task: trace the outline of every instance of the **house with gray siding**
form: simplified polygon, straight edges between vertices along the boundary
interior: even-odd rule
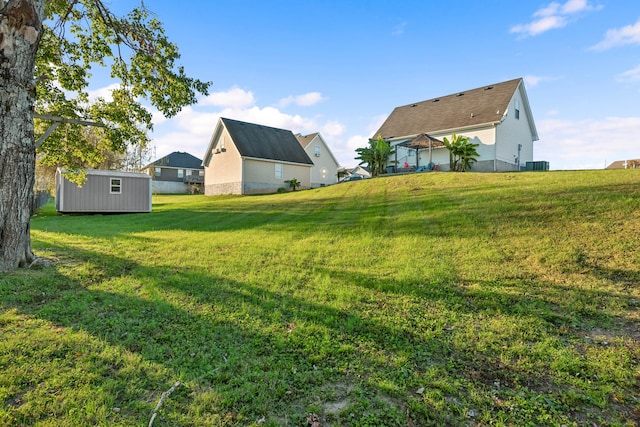
[[[141,170],[152,177],[152,191],[156,194],[161,194],[202,193],[204,189],[204,168],[202,165],[202,160],[186,152],[182,152],[176,151],[154,161]]]
[[[136,213],[151,212],[152,208],[151,178],[148,174],[110,170],[100,170],[86,169],[86,181],[82,186],[68,180],[64,175],[62,169],[58,168],[55,176],[56,188],[55,207],[58,212],[65,213]]]

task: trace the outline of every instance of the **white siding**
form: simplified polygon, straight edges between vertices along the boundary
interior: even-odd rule
[[[534,119],[528,115],[528,111],[524,107],[525,103],[521,93],[518,89],[515,93],[509,104],[508,113],[505,119],[498,127],[497,135],[499,141],[496,154],[497,161],[512,165],[514,169],[519,169],[516,163],[518,155],[518,144],[521,144],[520,158],[519,165],[524,167],[527,161],[533,161],[533,136],[531,132],[530,122]],[[520,111],[519,118],[516,118],[515,109],[515,103],[517,100],[520,105]]]
[[[322,138],[318,134],[313,139],[305,148],[305,150],[313,162],[314,166],[311,171],[311,181],[310,186],[313,188],[337,183],[337,173],[339,165],[335,160],[332,154]],[[316,155],[315,147],[320,146],[319,156]]]

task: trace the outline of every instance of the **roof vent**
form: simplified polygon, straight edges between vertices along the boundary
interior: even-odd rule
[[[463,96],[464,96],[464,93],[458,93],[457,95],[458,97]]]
[[[493,89],[493,86],[489,86],[484,89],[487,90]]]
[[[474,113],[472,112],[470,115],[471,119],[472,118],[474,117]]]
[[[440,99],[437,98],[432,101],[433,102],[438,102]]]
[[[410,107],[416,107],[417,105],[418,104],[414,104],[410,105]]]

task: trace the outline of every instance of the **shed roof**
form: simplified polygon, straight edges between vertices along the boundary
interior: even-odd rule
[[[395,108],[387,119],[376,133],[386,139],[405,136],[464,128],[472,126],[499,122],[506,110],[517,88],[522,82],[522,77],[512,80],[481,87],[402,106]]]
[[[139,172],[134,172],[115,170],[84,169],[87,175],[102,176],[117,177],[126,178],[124,177],[132,178],[151,179],[151,176],[145,173]],[[57,169],[59,173],[65,173],[67,170],[59,167]]]
[[[246,157],[312,165],[313,163],[297,139],[291,131],[262,125],[244,122],[225,118],[220,118],[232,139],[241,156]]]
[[[421,133],[414,138],[410,140],[404,142],[398,145],[413,149],[430,148],[438,148],[445,147],[444,142],[425,133]]]

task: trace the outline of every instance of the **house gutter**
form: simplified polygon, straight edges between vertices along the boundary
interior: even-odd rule
[[[452,134],[456,133],[463,132],[470,129],[477,129],[480,127],[487,127],[485,128],[495,127],[503,121],[498,119],[498,121],[488,122],[475,125],[471,125],[463,127],[427,132],[423,132],[418,134],[408,135],[403,136],[399,137],[395,137],[385,138],[387,141],[392,142],[408,139],[414,138],[423,133],[426,133],[430,135],[435,134]]]
[[[269,162],[274,163],[279,163],[292,165],[303,166],[313,167],[314,165],[312,164],[287,161],[270,159],[260,158],[251,157],[247,156],[242,156],[240,157],[244,160],[253,160]]]

